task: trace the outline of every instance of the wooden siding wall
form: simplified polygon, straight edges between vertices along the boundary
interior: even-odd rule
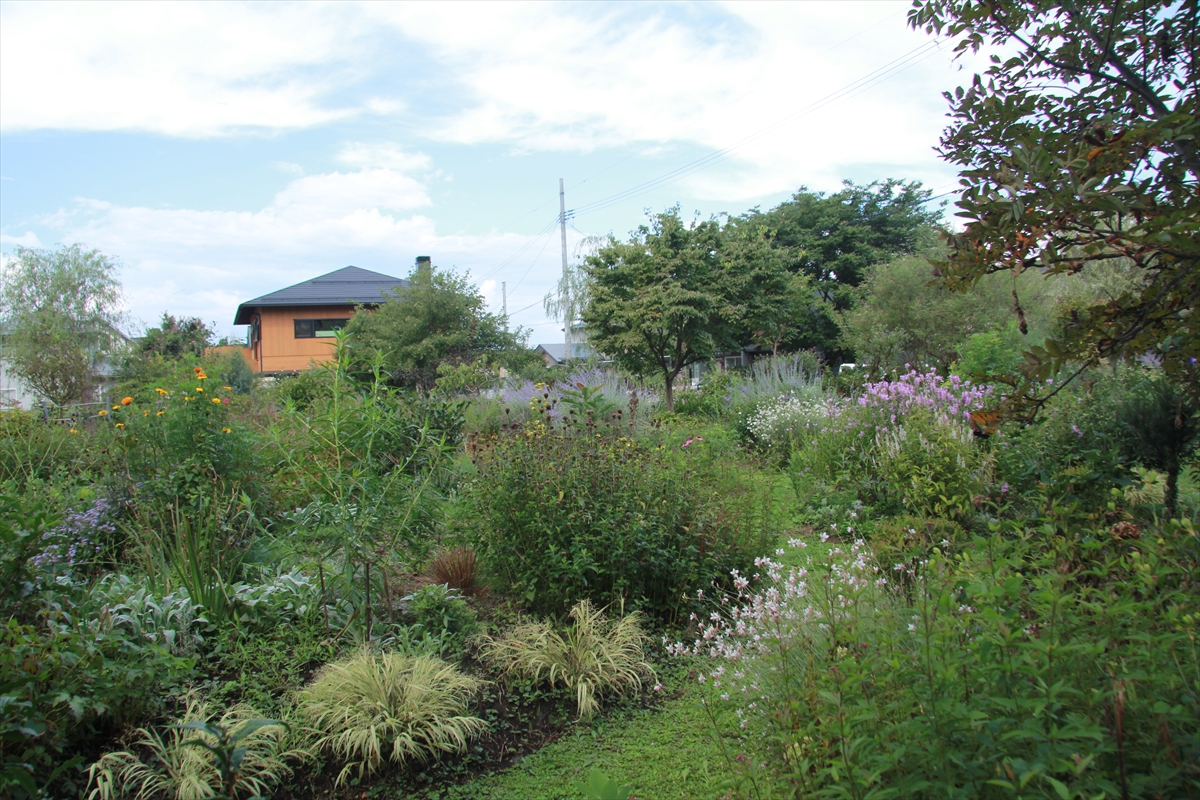
[[[258,372],[272,373],[305,370],[315,362],[323,362],[331,359],[335,340],[331,338],[295,338],[294,319],[332,319],[353,317],[355,306],[340,306],[260,308],[258,312],[261,316],[261,342],[254,356],[254,369]]]

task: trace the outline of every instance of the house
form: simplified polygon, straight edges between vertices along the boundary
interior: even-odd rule
[[[538,344],[533,351],[543,358],[548,368],[562,364],[566,361],[566,344],[563,342]],[[586,361],[596,356],[594,349],[585,342],[573,342],[571,347],[572,353],[570,360],[575,361]]]
[[[354,266],[347,267],[242,303],[237,310],[233,324],[250,326],[245,355],[257,373],[276,374],[307,369],[315,362],[327,361],[331,358],[336,331],[343,327],[360,307],[377,306],[389,298],[396,289],[407,286],[407,281]],[[429,256],[417,257],[417,268],[430,265]]]

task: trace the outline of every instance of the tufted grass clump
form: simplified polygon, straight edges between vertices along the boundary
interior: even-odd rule
[[[249,705],[236,705],[218,717],[209,703],[193,694],[188,699],[185,712],[179,724],[164,731],[150,727],[139,728],[129,750],[104,754],[89,770],[89,800],[113,800],[118,797],[139,800],[200,800],[221,794],[223,779],[212,751],[202,745],[215,745],[216,740],[205,732],[183,727],[190,723],[214,723],[223,728],[237,728],[257,720],[254,725],[262,725],[261,715]],[[290,762],[310,760],[312,756],[306,749],[290,746],[290,736],[283,725],[272,724],[250,730],[239,742],[245,749],[233,787],[236,797],[267,795],[270,789],[292,773]]]
[[[613,621],[586,599],[575,605],[570,614],[572,624],[561,634],[547,622],[538,620],[518,623],[500,640],[485,638],[482,649],[485,659],[504,675],[561,684],[575,692],[578,712],[581,718],[591,718],[599,708],[599,700],[605,694],[633,689],[636,693],[654,672],[645,659],[645,648],[649,640],[641,625],[641,615],[635,612]]]
[[[366,647],[351,656],[323,667],[299,698],[299,709],[306,722],[320,733],[315,746],[347,762],[336,783],[342,785],[356,768],[359,777],[377,770],[385,760],[398,764],[427,761],[444,753],[464,751],[467,742],[484,731],[487,723],[467,713],[470,698],[484,683],[435,657],[375,652]]]

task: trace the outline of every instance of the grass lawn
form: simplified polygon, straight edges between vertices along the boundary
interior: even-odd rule
[[[571,785],[573,781],[587,782],[592,769],[597,769],[623,785],[632,786],[638,800],[686,798],[707,798],[717,796],[719,783],[727,773],[724,758],[713,734],[712,726],[700,704],[699,689],[687,684],[684,674],[671,683],[682,685],[676,694],[658,707],[619,712],[589,725],[580,725],[553,743],[528,756],[505,771],[484,776],[463,785],[444,787],[418,796],[424,798],[488,798],[494,800],[582,800],[585,796]]]

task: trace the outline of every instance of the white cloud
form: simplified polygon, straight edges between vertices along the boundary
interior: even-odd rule
[[[7,234],[0,234],[0,244],[8,244],[32,248],[37,248],[44,247],[36,233],[32,231],[28,231],[19,236],[15,236]]]
[[[137,130],[189,137],[217,135],[241,128],[286,129],[320,124],[352,114],[351,108],[325,106],[321,101],[328,92],[354,80],[350,62],[356,39],[366,34],[358,15],[343,13],[338,7],[311,4],[103,3],[5,3],[0,31],[0,124],[5,131],[42,129],[103,130]]]
[[[532,238],[507,232],[480,236],[439,236],[433,219],[423,214],[407,213],[431,203],[422,183],[392,168],[367,168],[296,178],[280,191],[268,206],[255,213],[123,206],[81,197],[72,206],[40,221],[48,228],[61,232],[63,241],[81,241],[119,258],[124,267],[122,276],[131,317],[152,325],[163,311],[215,321],[219,330],[228,332],[238,303],[349,264],[400,276],[407,274],[417,254],[432,254],[436,264],[480,276]],[[556,264],[550,252],[537,266],[526,255],[518,265],[533,272],[519,298],[510,297],[510,308],[535,302],[552,285]],[[497,283],[485,283],[485,297],[499,310]]]
[[[386,143],[371,144],[360,142],[351,142],[344,145],[336,157],[339,162],[355,168],[379,167],[405,171],[430,169],[433,163],[428,156],[420,153],[409,153],[392,144]]]
[[[878,165],[879,176],[903,176],[943,184],[952,173],[930,152],[944,123],[942,91],[961,79],[947,49],[936,51],[929,36],[906,28],[905,3],[736,3],[719,6],[619,6],[587,4],[529,5],[457,4],[449,11],[439,5],[379,4],[368,7],[381,21],[426,44],[435,60],[467,88],[466,102],[428,127],[428,135],[463,144],[506,143],[521,151],[585,152],[618,146],[646,156],[682,141],[717,150],[734,147],[721,165],[681,179],[680,190],[697,198],[736,201],[796,188],[801,182],[820,188],[834,187],[858,164]],[[857,83],[880,68],[886,70],[866,83]]]

